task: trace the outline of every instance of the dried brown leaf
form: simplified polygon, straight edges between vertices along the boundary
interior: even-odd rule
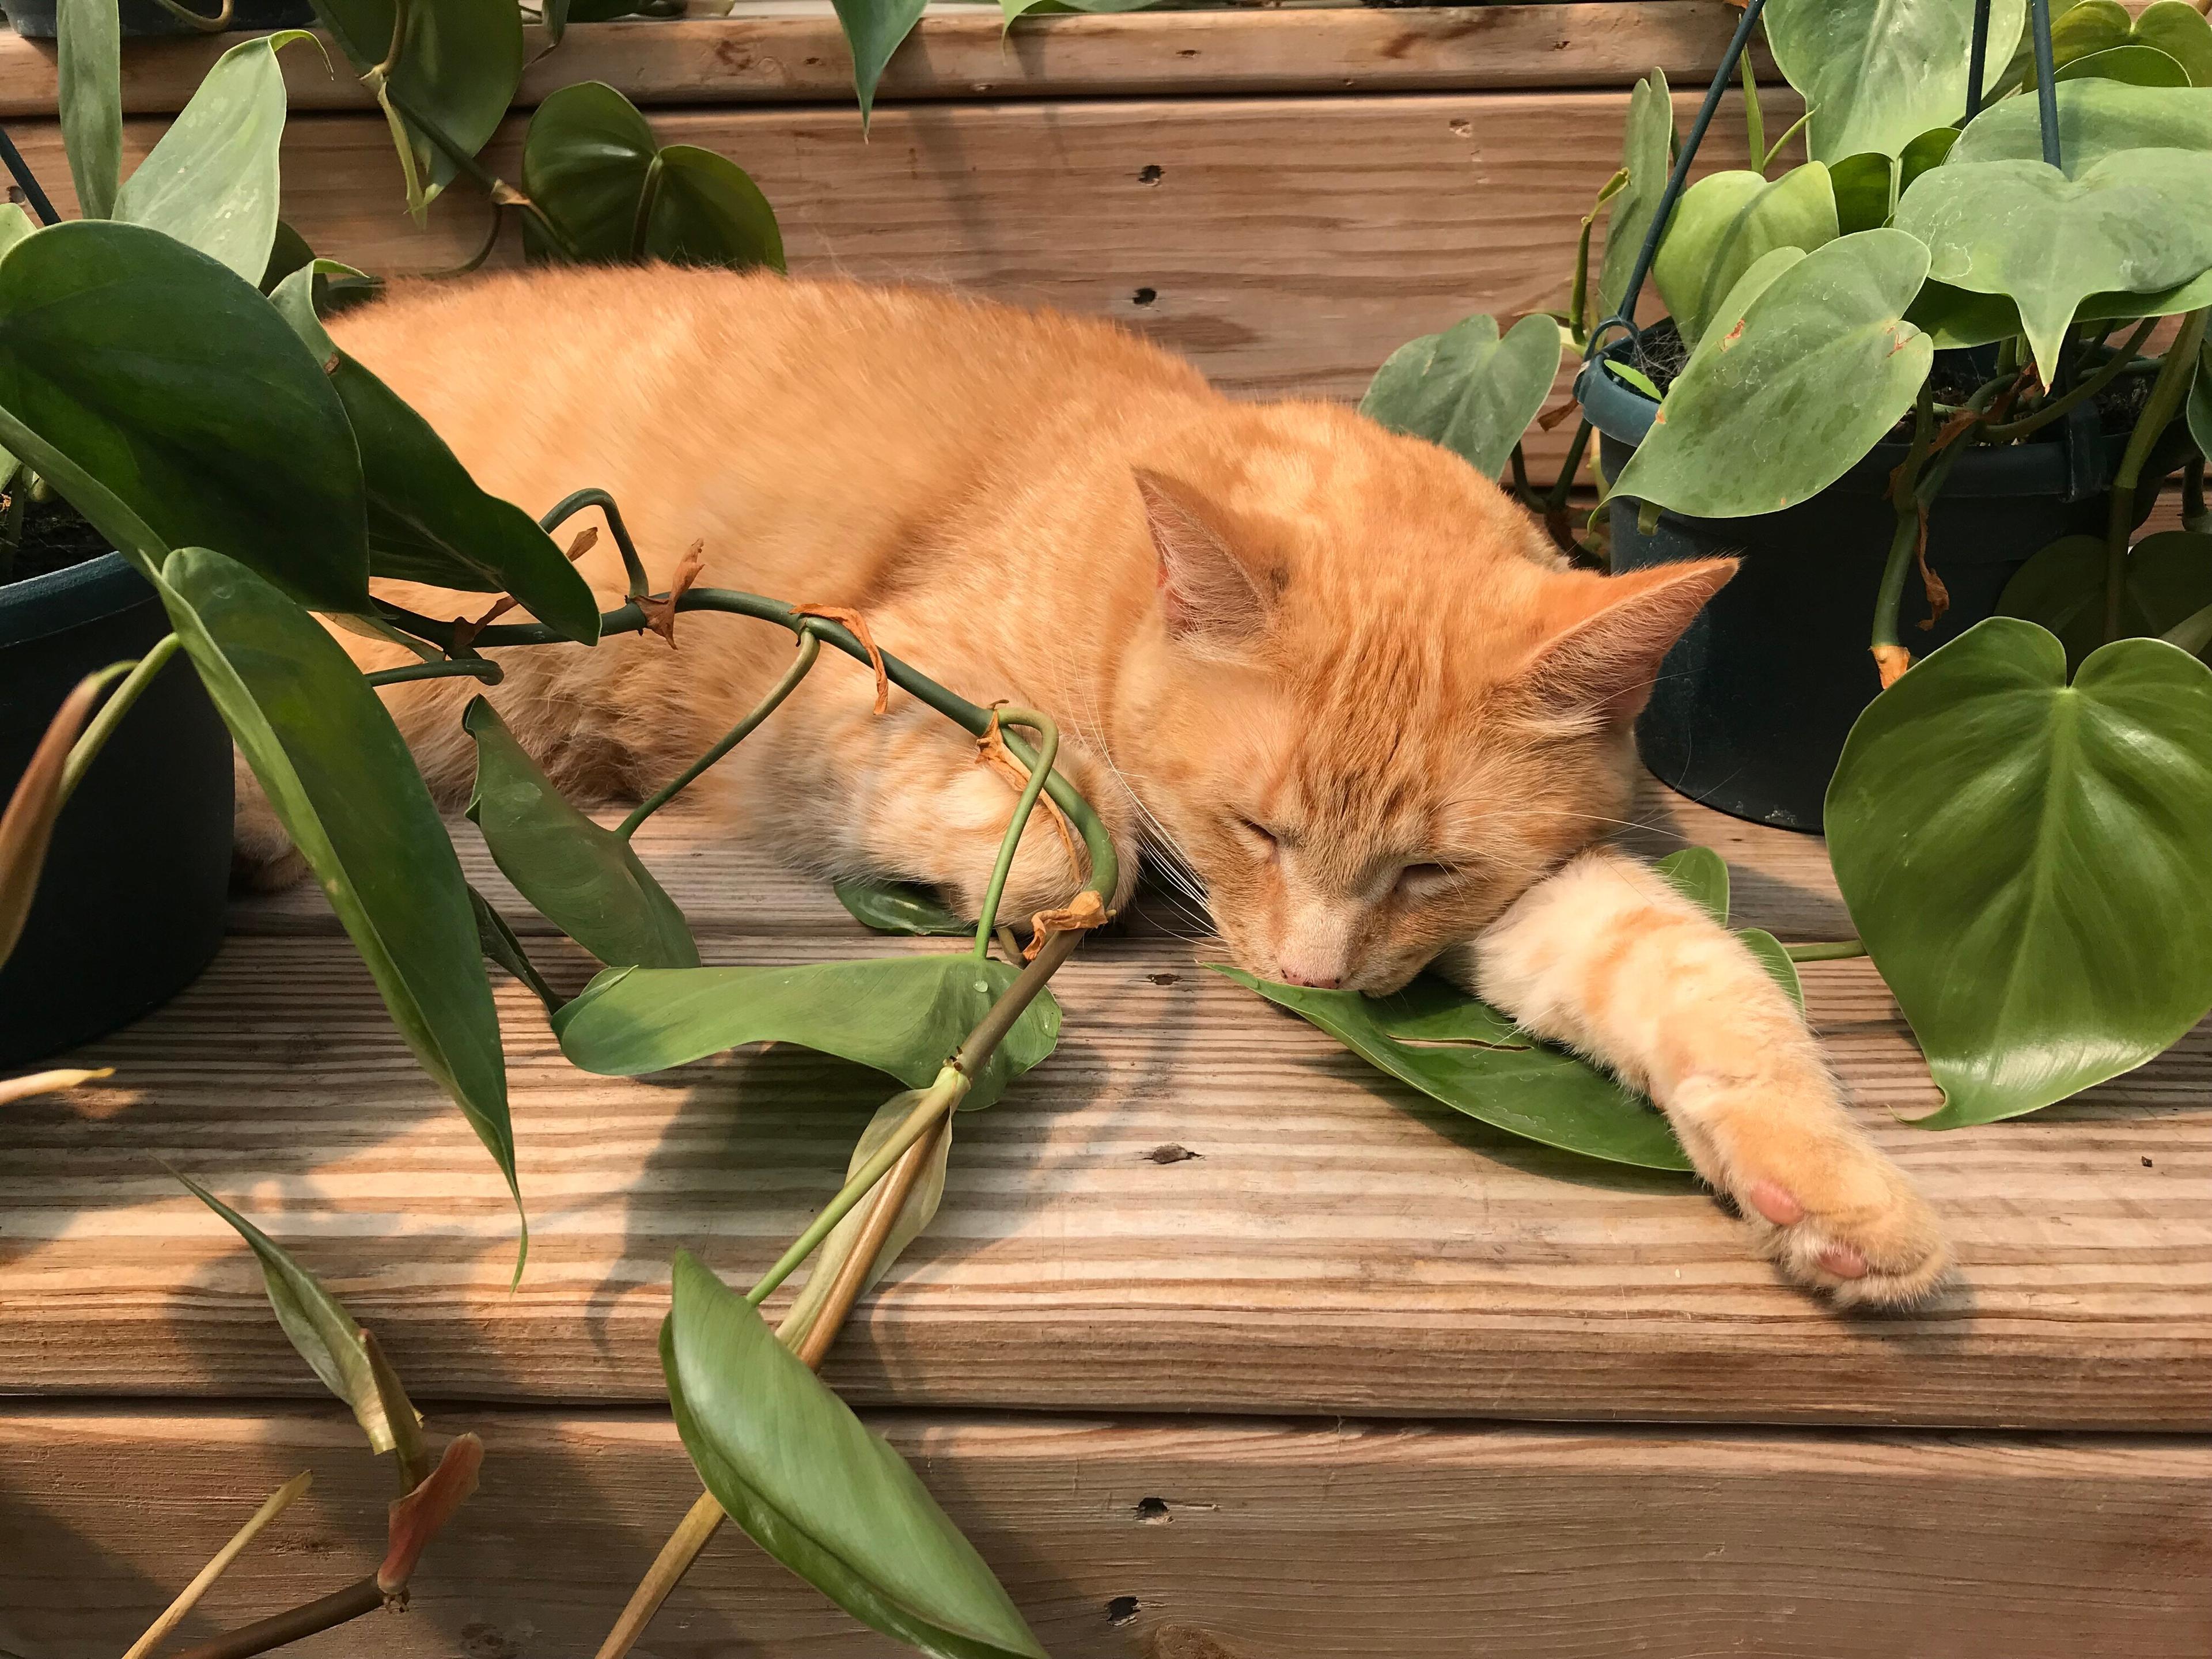
[[[845,607],[803,605],[794,607],[799,614],[838,622],[848,628],[867,652],[876,678],[875,713],[879,715],[888,712],[890,685],[884,655],[873,640],[866,621],[859,611]]]

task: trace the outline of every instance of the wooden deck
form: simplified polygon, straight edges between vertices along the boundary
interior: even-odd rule
[[[856,1318],[825,1374],[884,1419],[982,1540],[1056,1653],[1123,1655],[1164,1619],[1200,1622],[1270,1654],[1497,1654],[1656,1652],[1899,1653],[1916,1628],[1977,1632],[1945,1653],[2202,1655],[2212,1612],[2212,1026],[2142,1072],[2028,1121],[1938,1136],[1894,1121],[1935,1098],[1891,1002],[1863,962],[1810,966],[1809,1006],[1869,1126],[1923,1183],[1954,1231],[1961,1282],[1912,1316],[1838,1317],[1779,1284],[1711,1201],[1686,1182],[1583,1163],[1504,1139],[1408,1091],[1203,969],[1164,899],[1148,894],[1128,927],[1090,942],[1059,980],[1068,1019],[1062,1048],[994,1109],[961,1118],[943,1213]],[[0,1386],[20,1392],[0,1429],[0,1533],[31,1543],[0,1559],[0,1646],[33,1659],[116,1649],[230,1525],[222,1518],[303,1462],[330,1481],[287,1550],[345,1554],[372,1511],[343,1416],[318,1396],[270,1317],[248,1255],[155,1161],[170,1160],[258,1218],[372,1324],[441,1429],[479,1423],[491,1435],[480,1577],[436,1577],[398,1648],[331,1638],[323,1653],[586,1653],[690,1479],[663,1416],[654,1338],[678,1245],[739,1279],[758,1270],[832,1189],[881,1080],[789,1049],[722,1057],[646,1081],[591,1079],[562,1063],[532,999],[501,984],[520,1166],[536,1239],[522,1288],[509,1292],[513,1218],[489,1160],[403,1048],[319,894],[242,902],[208,977],[168,1010],[88,1051],[117,1083],[15,1108],[0,1128]],[[655,820],[644,854],[693,919],[708,961],[763,962],[902,948],[865,933],[826,895],[708,837],[681,812]],[[1651,787],[1642,844],[1711,843],[1732,863],[1740,916],[1792,939],[1844,928],[1817,842],[1723,820]],[[878,1651],[733,1545],[677,1613],[671,1653]],[[264,1605],[298,1554],[275,1553],[222,1592],[236,1613]],[[523,918],[467,824],[455,825],[472,878]],[[589,964],[538,925],[533,942],[573,988]],[[1140,1608],[1126,1629],[1100,1610],[1126,1593]]]

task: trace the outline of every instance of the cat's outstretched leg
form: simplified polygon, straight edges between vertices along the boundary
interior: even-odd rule
[[[1908,1181],[1851,1121],[1814,1038],[1785,994],[1741,945],[1644,864],[1607,850],[1584,852],[1522,896],[1482,936],[1437,964],[1540,1036],[1574,1047],[1647,1093],[1662,1109],[1701,1176],[1735,1201],[1764,1249],[1792,1279],[1826,1289],[1840,1304],[1903,1304],[1920,1298],[1944,1276],[1948,1252],[1933,1212]]]

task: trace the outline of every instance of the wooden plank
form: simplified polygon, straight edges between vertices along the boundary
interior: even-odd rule
[[[880,113],[867,143],[848,112],[791,110],[666,113],[656,123],[664,140],[702,144],[738,159],[779,210],[794,273],[952,284],[1008,301],[1109,315],[1186,354],[1225,389],[1242,395],[1357,398],[1391,349],[1479,310],[1509,317],[1565,305],[1580,219],[1616,166],[1625,94],[1482,94],[904,106]],[[285,144],[285,213],[320,252],[382,274],[440,269],[464,262],[482,242],[485,208],[458,185],[418,232],[402,210],[396,163],[380,120],[322,115],[291,122]],[[66,199],[67,173],[55,126],[40,123],[14,131],[40,178]],[[1700,167],[1741,166],[1744,127],[1731,96],[1700,156]],[[1530,441],[1536,474],[1553,475],[1572,424]],[[521,126],[513,122],[489,153],[492,166],[514,177]],[[159,122],[126,124],[134,159],[159,136]],[[1787,124],[1797,106],[1773,99],[1769,125]]]
[[[1008,35],[997,7],[931,10],[888,67],[878,90],[879,100],[1626,87],[1656,64],[1677,82],[1709,81],[1739,15],[1724,0],[1644,3],[1510,4],[1376,9],[1360,7],[1027,17]],[[516,101],[527,109],[556,87],[589,79],[610,82],[641,105],[714,105],[814,101],[844,106],[843,119],[857,127],[848,51],[828,4],[732,18],[578,24],[556,53],[530,65]],[[174,113],[234,37],[133,41],[125,58],[124,101],[130,114]],[[53,46],[0,33],[0,118],[52,116],[57,106]],[[374,108],[333,45],[334,76],[307,47],[284,54],[287,84],[295,110]],[[532,55],[543,47],[542,31],[530,29]]]
[[[2199,1659],[2212,1644],[2212,1449],[2203,1441],[1741,1435],[1693,1440],[1664,1433],[898,1416],[878,1421],[984,1552],[1049,1650],[1067,1659],[1128,1659],[1173,1626],[1211,1632],[1243,1659],[1696,1659],[1726,1652],[1781,1658]],[[35,1656],[118,1652],[268,1489],[306,1467],[317,1486],[222,1582],[187,1634],[210,1634],[374,1569],[390,1476],[337,1413],[18,1412],[0,1419],[1,1646]],[[323,1659],[493,1659],[588,1652],[697,1485],[664,1416],[473,1413],[433,1418],[434,1431],[477,1430],[488,1442],[483,1488],[426,1559],[407,1615],[362,1620],[312,1644]],[[708,1549],[638,1650],[663,1656],[740,1653],[771,1659],[892,1653],[732,1530]]]
[[[1887,994],[1863,961],[1809,969],[1810,1009],[1871,1133],[1917,1177],[1953,1231],[1964,1279],[1915,1315],[1844,1318],[1780,1285],[1713,1202],[1677,1179],[1578,1161],[1493,1133],[1388,1081],[1325,1037],[1204,971],[1166,900],[1148,896],[1139,926],[1089,943],[1057,982],[1067,1017],[1061,1050],[992,1110],[961,1118],[944,1212],[859,1317],[829,1371],[856,1400],[905,1406],[2205,1430],[2212,1422],[2212,1024],[2142,1071],[2031,1119],[1938,1136],[1892,1121],[1935,1105],[1933,1088]],[[527,997],[501,988],[522,1181],[534,1220],[530,1272],[510,1293],[514,1221],[501,1184],[462,1121],[411,1062],[334,923],[297,896],[238,906],[239,930],[205,979],[168,1010],[87,1051],[119,1071],[116,1086],[17,1104],[0,1121],[0,1388],[43,1395],[226,1395],[312,1388],[282,1343],[246,1253],[154,1162],[167,1158],[259,1218],[375,1327],[423,1399],[643,1401],[662,1393],[654,1341],[677,1247],[749,1282],[833,1189],[882,1079],[788,1049],[726,1056],[646,1081],[597,1079],[567,1066]],[[655,821],[644,853],[695,921],[709,961],[783,961],[896,950],[681,815]],[[1732,862],[1741,918],[1793,939],[1834,937],[1846,927],[1816,841],[1719,818],[1654,790],[1644,841],[1705,840]],[[547,942],[545,958],[572,990],[588,966]],[[488,868],[471,830],[456,826],[473,873]]]

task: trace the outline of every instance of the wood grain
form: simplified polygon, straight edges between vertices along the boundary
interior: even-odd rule
[[[1362,7],[1029,17],[1007,34],[997,8],[930,11],[888,66],[877,94],[883,104],[916,100],[1626,87],[1656,64],[1677,82],[1710,80],[1739,15],[1722,0],[1633,3],[1516,4],[1375,9]],[[556,87],[589,79],[609,82],[641,106],[815,101],[845,106],[844,119],[857,126],[849,51],[828,4],[753,16],[575,25],[555,53],[531,64],[515,101],[528,109]],[[132,41],[124,62],[123,98],[129,114],[168,114],[180,109],[231,38]],[[53,46],[0,33],[0,117],[52,117],[57,96]],[[334,76],[313,50],[297,46],[282,58],[294,110],[374,109],[333,45]],[[532,28],[530,52],[536,58],[543,32]]]
[[[1111,317],[1182,352],[1233,394],[1357,398],[1392,349],[1480,310],[1509,319],[1565,304],[1581,218],[1617,165],[1625,94],[1511,94],[912,106],[882,112],[868,141],[844,110],[678,111],[656,117],[663,141],[701,144],[733,156],[752,173],[780,214],[793,273],[958,286],[996,299]],[[284,214],[321,253],[386,275],[458,266],[482,244],[488,209],[456,185],[418,231],[403,211],[390,137],[377,118],[335,114],[295,118],[285,134]],[[43,122],[11,129],[38,174],[66,205],[71,201],[57,127]],[[1699,156],[1699,169],[1742,165],[1743,124],[1732,94]],[[1552,477],[1574,429],[1571,422],[1528,443],[1534,474]],[[514,177],[523,123],[512,121],[487,154],[492,167]],[[161,122],[126,123],[131,162],[160,136]],[[1766,100],[1771,130],[1793,119],[1798,106],[1782,94]]]
[[[1771,1659],[2199,1659],[2212,1643],[2212,1447],[2199,1440],[1734,1434],[1693,1440],[1663,1432],[900,1415],[876,1419],[985,1553],[1050,1652],[1072,1659],[1175,1654],[1168,1630],[1204,1630],[1243,1659],[1691,1659],[1744,1652]],[[264,1492],[304,1467],[318,1484],[222,1582],[196,1632],[253,1617],[373,1569],[390,1477],[336,1407],[313,1414],[21,1410],[0,1419],[0,1645],[41,1659],[92,1659],[117,1653]],[[312,1644],[321,1659],[564,1659],[590,1652],[659,1540],[698,1488],[664,1417],[472,1411],[432,1418],[434,1434],[474,1428],[488,1443],[483,1488],[428,1557],[405,1616],[367,1618]],[[861,1630],[731,1528],[709,1548],[638,1650],[661,1659],[886,1656],[897,1650]]]
[[[825,1373],[856,1400],[904,1406],[2201,1430],[2212,1414],[2212,1026],[2137,1073],[2031,1119],[1939,1136],[1890,1120],[1933,1108],[1935,1092],[1887,994],[1863,961],[1810,969],[1810,1008],[1869,1128],[1922,1182],[1957,1242],[1964,1281],[1914,1316],[1841,1318],[1778,1284],[1714,1203],[1679,1180],[1585,1163],[1500,1136],[1388,1081],[1324,1037],[1203,970],[1165,899],[1149,896],[1134,927],[1088,945],[1060,979],[1067,1021],[1061,1049],[995,1109],[960,1118],[942,1214],[858,1316]],[[534,1222],[530,1272],[510,1293],[514,1223],[501,1183],[465,1124],[411,1062],[320,901],[296,894],[238,906],[235,933],[205,979],[167,1011],[86,1052],[118,1072],[116,1085],[15,1106],[0,1122],[0,1388],[49,1395],[210,1396],[313,1389],[282,1342],[246,1251],[161,1171],[165,1158],[258,1218],[374,1326],[423,1399],[639,1401],[661,1397],[654,1340],[678,1246],[745,1280],[766,1264],[833,1189],[883,1080],[788,1048],[726,1056],[644,1081],[591,1079],[561,1060],[533,1001],[501,987],[522,1182]],[[644,854],[695,921],[709,961],[765,962],[884,951],[823,894],[775,875],[680,816],[654,822]],[[1798,939],[1845,931],[1817,842],[1718,818],[1653,791],[1647,843],[1688,835],[1719,847],[1735,869],[1739,917]],[[472,875],[514,909],[466,825],[456,826]],[[547,963],[574,989],[587,965],[538,933]]]

